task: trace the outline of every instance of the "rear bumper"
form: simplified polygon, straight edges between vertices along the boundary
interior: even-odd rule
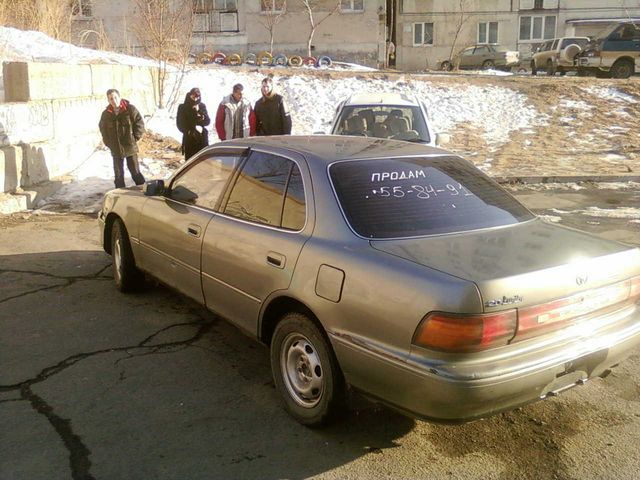
[[[601,69],[606,70],[603,66],[601,57],[578,57],[576,60],[576,65],[578,68],[597,69]]]
[[[640,345],[640,313],[637,305],[605,317],[600,317],[567,332],[563,341],[536,340],[496,350],[494,355],[481,360],[468,356],[449,360],[429,358],[428,352],[422,350],[403,360],[372,349],[368,346],[337,335],[331,336],[347,381],[355,387],[412,416],[444,422],[464,422],[487,416],[550,396],[599,376],[628,356],[632,350]],[[594,336],[594,323],[612,324],[616,327],[602,329]]]

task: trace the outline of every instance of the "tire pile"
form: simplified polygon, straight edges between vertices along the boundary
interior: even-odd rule
[[[330,67],[332,63],[331,57],[325,55],[317,57],[309,56],[303,57],[299,55],[293,55],[289,57],[282,53],[274,55],[267,51],[263,51],[258,54],[250,53],[244,56],[238,53],[234,53],[227,55],[221,52],[211,53],[204,52],[196,56],[195,60],[197,64],[211,64],[211,63],[223,65],[236,66],[244,64],[248,65],[265,66],[281,66],[298,67],[302,66],[313,67]]]

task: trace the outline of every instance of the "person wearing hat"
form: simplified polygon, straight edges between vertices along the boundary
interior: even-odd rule
[[[236,138],[243,138],[255,135],[255,118],[250,102],[243,98],[243,84],[235,84],[231,94],[224,97],[217,110],[215,126],[220,140],[224,140]]]
[[[134,105],[127,100],[121,98],[118,89],[110,88],[106,93],[109,104],[102,113],[99,123],[99,128],[104,143],[109,149],[112,155],[114,172],[114,183],[116,188],[125,188],[124,171],[124,163],[125,159],[132,178],[136,185],[144,184],[145,180],[139,168],[137,143],[142,137],[145,130],[143,118]]]
[[[262,80],[261,87],[262,96],[256,103],[254,109],[256,120],[256,131],[258,136],[277,135],[287,135],[291,134],[292,125],[291,116],[282,96],[274,92],[272,78],[267,77]]]
[[[183,134],[182,143],[182,151],[186,159],[188,159],[209,144],[208,137],[208,131],[205,127],[210,124],[210,118],[205,104],[201,102],[201,94],[199,88],[193,88],[186,94],[184,102],[178,106],[176,121],[178,130]]]

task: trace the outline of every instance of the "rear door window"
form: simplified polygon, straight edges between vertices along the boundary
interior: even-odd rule
[[[298,166],[293,161],[273,154],[261,152],[253,152],[244,164],[232,189],[224,210],[224,214],[247,221],[293,230],[300,230],[304,226],[306,215],[306,207],[304,191],[302,180]]]
[[[456,156],[349,161],[332,164],[329,171],[332,184],[347,221],[356,234],[370,239],[400,238],[451,233],[516,224],[536,217],[493,181],[466,161]]]

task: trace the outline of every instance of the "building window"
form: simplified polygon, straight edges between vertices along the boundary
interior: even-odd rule
[[[237,0],[193,0],[194,13],[198,14],[205,13],[209,13],[215,11],[237,11]]]
[[[478,25],[478,39],[477,43],[482,43],[498,44],[498,22],[480,22]]]
[[[553,38],[555,37],[556,23],[556,16],[522,16],[520,19],[520,29],[519,40],[540,40]]]
[[[73,0],[71,4],[71,10],[72,16],[77,17],[92,17],[92,7],[91,0]]]
[[[413,26],[414,41],[413,44],[414,46],[425,45],[433,45],[433,37],[434,23],[414,23]]]
[[[535,0],[534,3],[534,9],[543,9],[544,7],[543,5],[544,1],[542,0]]]
[[[360,12],[364,11],[364,0],[341,0],[340,10],[343,12]]]
[[[261,12],[268,13],[280,13],[284,11],[286,7],[286,0],[261,0]]]

